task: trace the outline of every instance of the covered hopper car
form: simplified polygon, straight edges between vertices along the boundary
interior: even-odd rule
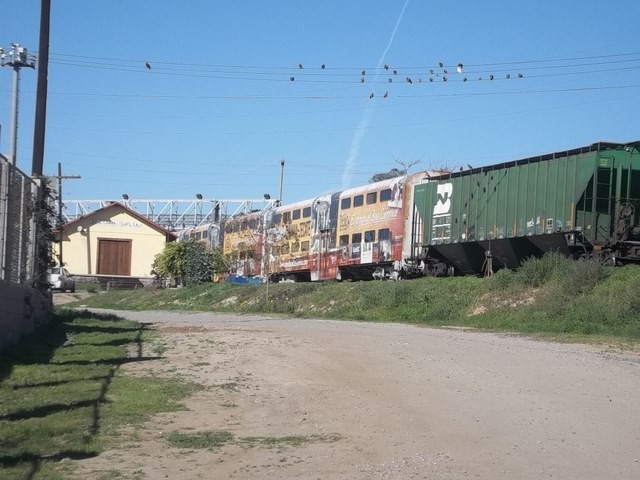
[[[526,258],[556,250],[572,257],[599,255],[613,264],[640,262],[640,142],[626,144],[598,143],[586,147],[433,177],[428,183],[416,185],[411,207],[412,211],[409,263],[415,266],[437,265],[436,270],[453,267],[458,274],[490,274],[494,268],[515,268]]]

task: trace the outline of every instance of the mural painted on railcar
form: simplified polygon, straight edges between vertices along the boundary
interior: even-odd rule
[[[337,236],[339,251],[338,264],[347,275],[352,275],[359,266],[373,267],[378,264],[401,260],[403,226],[404,184],[406,178],[404,176],[344,191],[340,196],[339,217]]]

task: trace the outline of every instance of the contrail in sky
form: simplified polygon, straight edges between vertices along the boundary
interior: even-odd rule
[[[351,180],[353,168],[356,160],[359,154],[361,143],[368,127],[375,107],[370,103],[365,109],[359,124],[354,134],[351,144],[342,180],[342,190],[346,189],[349,185]],[[410,0],[406,0],[393,29],[389,40],[386,47],[381,56],[377,65],[376,72],[381,68],[387,53],[392,45],[395,36]],[[380,75],[377,72],[374,81]]]

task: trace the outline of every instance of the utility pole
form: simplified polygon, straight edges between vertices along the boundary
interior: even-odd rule
[[[38,66],[35,114],[32,166],[32,176],[37,177],[42,176],[43,171],[46,116],[47,93],[48,87],[48,67],[49,49],[51,0],[41,0],[41,12],[39,38],[39,59]]]
[[[10,139],[9,158],[11,165],[15,166],[17,158],[18,120],[19,87],[20,69],[24,67],[35,69],[35,57],[29,58],[28,53],[26,48],[17,43],[13,43],[11,49],[7,52],[0,46],[0,65],[4,67],[7,66],[12,67],[13,71],[12,111]]]
[[[62,210],[63,212],[62,193],[62,181],[68,179],[78,179],[82,178],[78,175],[62,175],[62,164],[58,161],[58,175],[54,177],[58,182],[58,225],[60,237],[59,252],[59,261],[61,269],[64,265],[63,260],[63,242],[64,234],[62,226],[64,224]]]

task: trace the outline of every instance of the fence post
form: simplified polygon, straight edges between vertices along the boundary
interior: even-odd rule
[[[8,187],[7,183],[8,179],[8,161],[4,156],[0,155],[0,279],[7,280],[8,279],[5,273],[5,268],[7,256],[7,247],[6,243],[7,239],[8,223],[8,210],[7,206],[8,198]]]

